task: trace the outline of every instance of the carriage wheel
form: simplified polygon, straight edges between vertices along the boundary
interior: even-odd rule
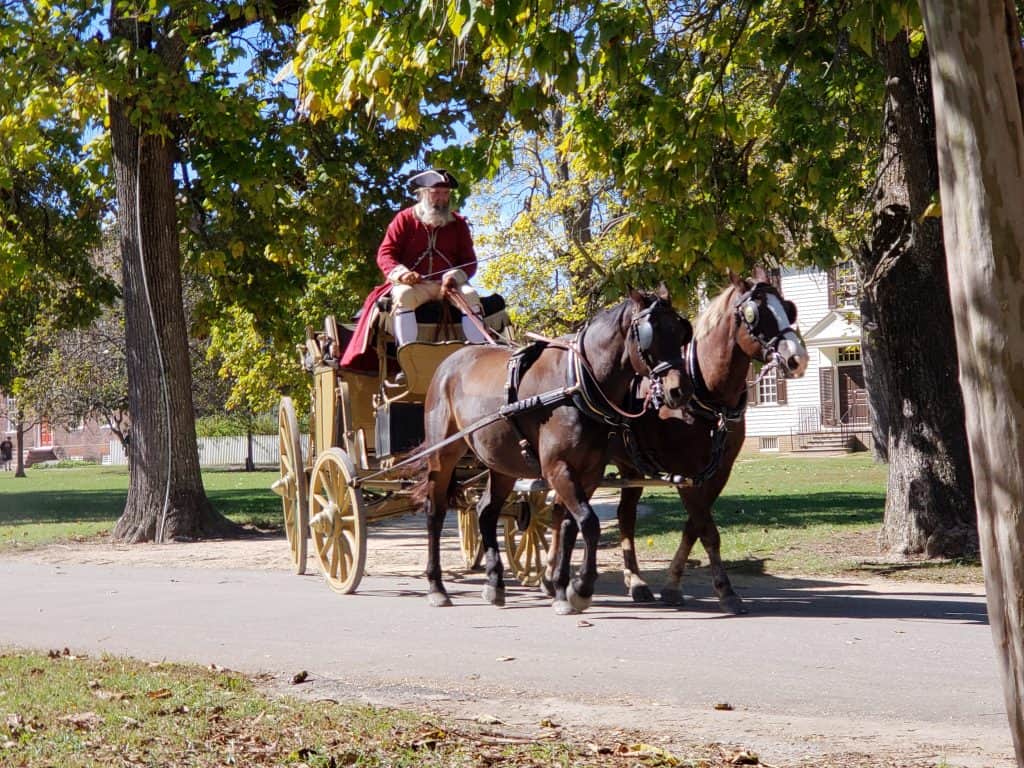
[[[461,552],[467,569],[472,570],[479,568],[483,557],[483,547],[475,504],[459,506],[457,516]]]
[[[339,448],[333,447],[326,450],[317,460],[313,468],[310,483],[309,526],[315,550],[321,570],[330,587],[339,593],[348,594],[355,591],[363,575],[366,555],[366,515],[361,490],[350,484],[355,475],[355,469],[347,454]]]
[[[538,586],[545,567],[549,541],[548,532],[551,528],[552,520],[551,516],[553,504],[548,503],[546,491],[530,492],[521,503],[527,505],[529,510],[529,522],[516,515],[503,515],[505,544],[505,550],[510,570],[522,586]],[[527,522],[523,530],[519,530],[523,522]]]
[[[280,477],[272,486],[272,490],[281,496],[284,516],[284,525],[296,574],[304,574],[306,567],[308,525],[307,494],[307,481],[302,455],[298,423],[291,397],[282,397],[279,409],[279,435]]]

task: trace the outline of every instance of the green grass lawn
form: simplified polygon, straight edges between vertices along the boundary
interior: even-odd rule
[[[876,539],[884,515],[887,468],[875,462],[868,453],[818,458],[757,457],[741,458],[735,464],[730,480],[713,509],[720,533],[722,557],[731,571],[784,573],[831,574],[859,572],[898,577],[938,579],[945,581],[981,581],[979,562],[917,562],[897,564],[882,562]],[[641,501],[654,510],[637,522],[637,546],[642,568],[644,560],[671,558],[679,543],[685,515],[678,495],[672,490],[648,490]],[[706,565],[706,554],[698,543],[690,557]]]
[[[57,540],[89,537],[110,532],[123,510],[128,486],[128,475],[126,467],[103,467],[94,465],[74,468],[28,468],[25,478],[15,478],[13,472],[0,472],[0,551],[13,546],[30,546]],[[268,490],[278,475],[277,471],[235,472],[205,470],[203,480],[208,496],[219,511],[234,521],[264,529],[281,527],[282,522],[280,500]]]
[[[803,458],[776,456],[741,458],[735,465],[730,481],[715,505],[715,517],[721,533],[723,558],[732,571],[817,574],[870,573],[896,577],[981,582],[981,571],[978,562],[937,562],[887,563],[880,559],[876,540],[885,505],[886,467],[875,463],[867,453],[839,457]],[[72,468],[29,468],[27,478],[14,478],[13,473],[0,473],[0,551],[55,541],[90,537],[110,533],[123,508],[128,481],[126,468],[91,466]],[[282,519],[280,501],[269,489],[278,472],[207,471],[203,475],[206,491],[217,509],[233,520],[265,530],[281,529]],[[678,496],[671,490],[648,490],[641,501],[654,510],[638,521],[637,550],[643,570],[665,566],[679,543],[684,516]],[[697,544],[690,556],[706,564],[705,551]],[[607,532],[606,543],[617,546],[617,533]]]

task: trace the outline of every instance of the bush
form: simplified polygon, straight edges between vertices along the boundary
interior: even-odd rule
[[[197,437],[232,437],[246,434],[251,423],[252,434],[276,434],[278,430],[276,414],[263,414],[251,419],[241,415],[220,414],[202,417],[196,420]]]

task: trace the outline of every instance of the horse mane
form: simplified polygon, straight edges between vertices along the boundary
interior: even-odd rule
[[[730,285],[711,301],[707,308],[698,315],[694,328],[693,340],[697,341],[709,335],[714,328],[732,311],[733,298],[737,290],[735,286]]]

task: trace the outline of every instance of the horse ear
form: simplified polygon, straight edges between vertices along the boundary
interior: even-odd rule
[[[660,282],[656,291],[657,297],[662,301],[669,304],[671,303],[671,297],[668,289],[664,282]]]
[[[631,286],[629,289],[629,298],[641,307],[646,307],[646,297],[644,293]]]
[[[693,328],[691,323],[687,318],[680,316],[681,322],[682,320],[683,330],[682,347],[684,347],[692,341],[693,335]]]
[[[756,284],[757,283],[769,283],[769,275],[761,265],[758,265],[754,268],[752,276]]]
[[[741,291],[746,291],[747,287],[746,282],[730,268],[727,268],[727,274],[732,285]]]
[[[794,302],[784,299],[782,302],[784,309],[791,324],[795,323],[797,320],[797,308]]]

